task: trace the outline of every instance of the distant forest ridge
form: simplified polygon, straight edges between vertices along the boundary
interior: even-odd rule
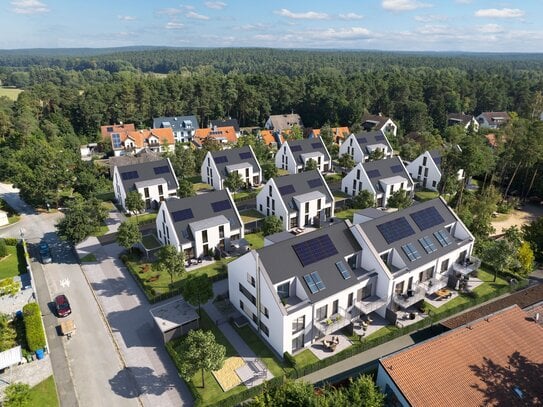
[[[543,70],[543,54],[517,53],[411,52],[307,49],[294,50],[263,48],[179,48],[144,46],[138,47],[104,48],[71,48],[0,50],[0,69],[14,70],[25,69],[38,65],[44,67],[58,68],[80,71],[88,69],[103,69],[110,72],[117,72],[121,70],[135,70],[165,74],[186,69],[191,70],[201,66],[210,66],[224,73],[234,71],[242,73],[266,73],[293,76],[315,71],[315,68],[333,68],[346,73],[356,72],[387,67],[412,67],[455,68],[463,70],[481,69],[496,70]]]

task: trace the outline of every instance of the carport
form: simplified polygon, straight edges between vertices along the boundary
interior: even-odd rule
[[[168,342],[171,340],[186,334],[192,329],[197,329],[199,326],[199,316],[192,306],[188,304],[182,299],[178,299],[151,309],[150,312],[156,324],[162,333],[164,342]]]

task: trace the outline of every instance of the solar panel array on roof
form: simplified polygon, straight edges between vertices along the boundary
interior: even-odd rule
[[[323,145],[322,144],[317,142],[315,143],[311,143],[311,146],[314,148],[319,148]]]
[[[302,147],[299,145],[294,145],[296,146],[292,146],[291,149],[292,152],[297,152],[302,151]]]
[[[155,174],[157,175],[167,173],[170,171],[169,166],[162,166],[158,167],[154,167],[153,169]]]
[[[388,244],[395,242],[411,235],[415,234],[413,229],[408,222],[405,217],[401,217],[376,226]]]
[[[359,144],[366,144],[367,142],[367,138],[365,137],[358,137],[357,140]]]
[[[328,235],[324,235],[293,245],[292,247],[301,263],[304,267],[339,253]]]
[[[215,163],[220,164],[220,163],[224,163],[228,162],[228,158],[225,156],[216,156],[218,157],[214,157],[214,159]]]
[[[445,247],[451,244],[452,244],[452,240],[450,238],[449,234],[443,229],[440,230],[434,233],[434,235],[441,245],[441,246]]]
[[[390,167],[393,174],[394,173],[399,173],[403,171],[403,169],[402,165],[395,165]]]
[[[121,172],[121,176],[122,180],[129,180],[138,178],[139,176],[137,171],[130,171],[122,173]]]
[[[412,243],[406,243],[408,244],[402,246],[402,248],[404,252],[411,261],[414,261],[421,258],[420,254],[417,250]]]
[[[291,184],[287,184],[289,185],[285,185],[278,188],[280,194],[283,195],[291,194],[295,192],[295,189],[293,185]]]
[[[121,147],[121,143],[120,136],[118,133],[115,133],[111,135],[113,144],[113,148],[119,148]]]
[[[241,159],[248,159],[252,158],[252,156],[251,152],[241,152],[243,153],[239,153],[240,160]]]
[[[425,209],[415,212],[410,215],[417,225],[421,231],[431,228],[444,222],[444,219],[435,207],[430,207]]]
[[[380,176],[381,175],[379,170],[377,169],[373,170],[367,171],[367,174],[369,178],[375,178]]]
[[[171,213],[174,222],[180,222],[188,219],[192,219],[194,217],[192,211],[189,207],[188,209],[185,209],[173,212]]]
[[[214,212],[218,212],[226,210],[231,208],[231,205],[229,200],[221,200],[223,201],[219,201],[211,203],[212,208]]]
[[[319,178],[315,178],[317,179],[312,179],[307,181],[308,184],[310,188],[316,188],[323,185],[322,180]]]
[[[375,136],[375,140],[378,141],[384,141],[385,139],[384,135],[380,134],[379,134]]]

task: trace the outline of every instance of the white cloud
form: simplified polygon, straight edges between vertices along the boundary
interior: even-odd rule
[[[368,29],[361,27],[352,27],[350,28],[346,28],[338,29],[330,28],[326,30],[322,31],[312,32],[314,33],[309,32],[309,37],[316,37],[316,39],[329,40],[354,40],[367,39],[373,36]]]
[[[352,12],[344,14],[339,14],[339,18],[343,20],[359,20],[363,18],[363,16]]]
[[[455,0],[456,3],[463,4],[469,4],[473,1],[471,0]]]
[[[275,13],[284,17],[295,19],[321,20],[328,19],[329,15],[325,13],[322,13],[311,11],[300,13],[296,13],[292,12],[287,9],[280,9],[282,10],[275,11]]]
[[[511,9],[507,8],[497,9],[493,8],[491,9],[481,9],[475,12],[475,16],[479,17],[500,18],[518,18],[524,16],[524,11],[517,9]]]
[[[204,3],[207,8],[212,9],[216,9],[220,10],[224,8],[227,4],[223,2],[219,1],[207,1]]]
[[[175,21],[169,21],[165,26],[166,29],[173,30],[177,30],[183,28],[184,26],[183,24]]]
[[[196,13],[196,12],[191,11],[186,14],[186,17],[198,20],[209,20],[210,18],[210,17]]]
[[[11,3],[12,11],[17,14],[37,14],[46,13],[50,11],[47,5],[38,0],[13,0]]]
[[[414,17],[415,20],[419,22],[428,23],[438,21],[444,21],[448,20],[448,17],[444,15],[436,15],[429,14],[425,15],[418,15]]]
[[[156,11],[157,14],[164,15],[177,15],[182,13],[183,11],[182,9],[176,8],[164,8]]]
[[[118,16],[118,19],[124,21],[132,21],[136,20],[136,17],[132,16]]]
[[[416,9],[432,7],[432,5],[427,3],[423,3],[416,0],[382,0],[382,7],[387,10],[392,11],[405,11],[416,10]]]
[[[504,31],[502,26],[501,26],[497,24],[485,24],[487,25],[478,26],[476,30],[482,33],[500,33]]]

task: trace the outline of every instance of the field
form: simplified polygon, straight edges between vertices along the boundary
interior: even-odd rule
[[[18,96],[22,91],[21,89],[13,88],[8,88],[0,87],[0,97],[4,96],[11,100],[15,101],[15,99],[16,101]]]

